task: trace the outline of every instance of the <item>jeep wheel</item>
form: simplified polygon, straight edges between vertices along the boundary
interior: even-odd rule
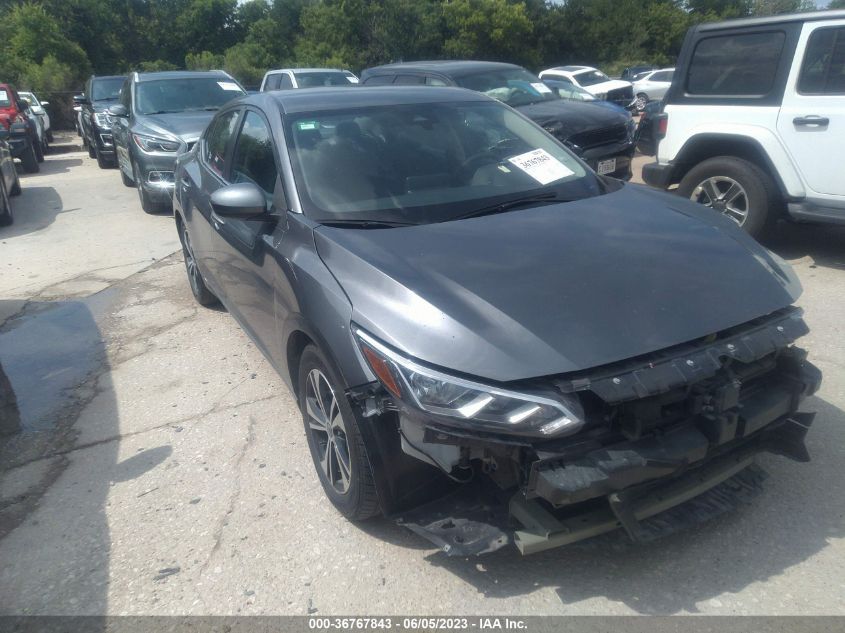
[[[352,520],[364,520],[379,514],[380,509],[372,472],[358,425],[358,420],[350,405],[335,371],[322,352],[313,344],[304,349],[299,365],[298,390],[301,410],[308,442],[316,470],[325,493],[331,502],[343,515]]]
[[[760,236],[776,216],[777,195],[771,178],[757,166],[747,161],[729,156],[710,158],[697,165],[686,174],[679,184],[678,193],[724,214],[753,236]]]
[[[31,142],[28,144],[21,157],[22,164],[25,172],[30,173],[37,173],[40,169],[39,162],[34,148]]]

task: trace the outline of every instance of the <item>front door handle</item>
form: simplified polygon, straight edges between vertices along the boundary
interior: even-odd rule
[[[793,118],[793,124],[796,126],[816,126],[823,127],[829,125],[829,118],[815,115],[811,115],[807,116]]]

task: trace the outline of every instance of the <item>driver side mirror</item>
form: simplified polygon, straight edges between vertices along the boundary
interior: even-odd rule
[[[78,94],[80,95],[75,95],[73,98],[73,103],[77,105],[79,105],[86,104],[88,101],[87,97],[83,94]]]
[[[268,210],[267,202],[264,191],[251,181],[229,185],[213,192],[210,197],[210,202],[214,213],[222,217],[254,218],[266,214]]]
[[[115,117],[124,118],[128,117],[128,110],[124,105],[120,104],[116,104],[108,107],[108,113]]]

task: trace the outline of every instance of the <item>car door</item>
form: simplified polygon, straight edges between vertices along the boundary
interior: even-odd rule
[[[804,24],[797,48],[798,54],[793,62],[777,124],[778,133],[807,185],[814,192],[825,195],[845,196],[845,180],[842,176],[841,154],[845,135],[845,27],[841,20],[810,22]]]
[[[648,83],[649,85],[646,92],[651,100],[661,100],[665,95],[672,82],[673,71],[659,71],[650,76]]]
[[[112,130],[118,166],[129,178],[134,178],[129,151],[129,128],[132,109],[131,106],[131,80],[127,79],[121,88],[119,98],[119,104],[126,108],[127,116],[113,117],[113,125]],[[86,95],[90,100],[90,94]]]
[[[227,287],[221,278],[222,256],[217,241],[215,225],[223,221],[211,210],[210,195],[216,190],[229,184],[227,179],[231,164],[231,154],[234,143],[234,139],[242,121],[243,109],[238,106],[224,111],[218,114],[204,133],[198,149],[198,160],[186,166],[186,173],[183,178],[188,180],[179,183],[183,198],[187,195],[193,207],[193,213],[200,216],[191,223],[191,237],[194,254],[204,274],[209,277],[209,282],[221,300],[226,301]]]
[[[227,307],[270,356],[275,356],[272,342],[275,332],[274,283],[278,269],[274,257],[274,233],[277,227],[276,218],[247,219],[217,216],[211,211],[211,223],[216,276],[227,297]],[[230,167],[226,180],[229,184],[254,183],[264,192],[268,210],[286,206],[282,200],[277,158],[271,128],[264,114],[252,106],[244,110],[243,120],[233,147]]]

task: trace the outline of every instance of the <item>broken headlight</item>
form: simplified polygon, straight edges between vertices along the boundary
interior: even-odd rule
[[[443,422],[490,431],[547,437],[572,433],[582,426],[584,417],[576,401],[568,403],[540,395],[507,390],[448,375],[420,365],[390,349],[361,330],[353,328],[363,355],[372,370],[386,390],[403,403],[441,418]]]

